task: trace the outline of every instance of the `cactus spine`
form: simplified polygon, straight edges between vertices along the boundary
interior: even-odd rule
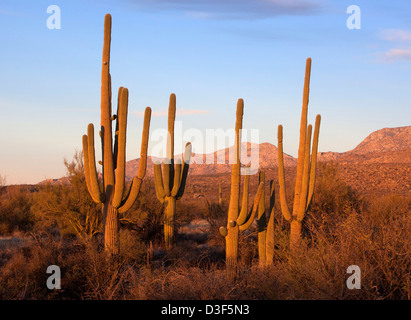
[[[182,163],[180,162],[174,164],[174,129],[176,110],[176,98],[175,94],[171,94],[170,97],[168,115],[168,130],[166,152],[166,157],[162,170],[161,163],[154,163],[154,174],[156,194],[159,201],[163,204],[165,204],[164,219],[164,231],[165,243],[167,250],[172,247],[174,239],[174,224],[176,208],[176,200],[180,199],[184,193],[191,157],[191,143],[186,144]]]
[[[309,90],[311,66],[311,58],[308,58],[306,62],[304,89],[302,110],[300,128],[300,137],[298,153],[296,182],[295,186],[293,208],[291,215],[286,202],[286,195],[284,171],[283,146],[283,129],[282,125],[278,125],[278,169],[281,210],[285,219],[291,223],[290,238],[290,248],[293,249],[298,243],[301,237],[302,226],[302,222],[310,206],[312,199],[314,190],[316,166],[318,148],[319,132],[321,116],[317,114],[316,119],[311,156],[310,154],[312,130],[312,125],[307,125],[307,119],[309,95]]]
[[[104,25],[104,39],[101,83],[101,129],[100,134],[102,146],[103,185],[101,190],[99,183],[95,160],[94,129],[93,124],[88,124],[87,135],[83,135],[83,148],[85,175],[88,189],[91,196],[96,203],[102,203],[102,210],[104,225],[105,248],[109,253],[114,255],[119,253],[119,215],[127,211],[134,203],[138,195],[146,170],[149,129],[151,117],[151,110],[148,106],[145,110],[143,131],[141,147],[141,156],[139,168],[137,175],[133,180],[126,197],[123,199],[125,188],[125,155],[128,100],[128,89],[119,87],[117,115],[111,115],[111,79],[109,66],[110,60],[111,25],[111,14],[106,14]],[[116,125],[114,153],[112,143],[112,127],[111,122],[116,119]]]
[[[235,132],[234,157],[234,163],[232,164],[231,181],[231,189],[228,213],[228,218],[227,227],[220,227],[220,232],[226,239],[226,264],[227,274],[230,279],[234,278],[237,270],[238,248],[239,231],[243,231],[249,228],[254,219],[263,189],[263,183],[260,184],[250,212],[248,214],[248,198],[249,180],[250,176],[249,172],[249,168],[246,168],[246,173],[244,179],[243,196],[242,201],[241,212],[239,209],[240,183],[241,168],[240,157],[240,152],[241,138],[240,133],[242,126],[244,104],[243,99],[239,99],[237,105]]]

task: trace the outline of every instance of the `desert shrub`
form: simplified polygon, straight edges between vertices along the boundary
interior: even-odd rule
[[[305,230],[311,230],[313,227],[323,229],[331,235],[331,229],[337,228],[338,221],[345,218],[353,212],[359,212],[363,206],[363,201],[359,194],[348,185],[341,177],[338,168],[338,164],[331,162],[319,163],[313,199],[310,209],[304,222]]]
[[[154,181],[148,177],[145,177],[142,184],[140,192],[133,206],[130,210],[119,217],[122,227],[128,229],[136,231],[136,232],[141,240],[148,244],[149,242],[162,243],[163,206],[157,199],[154,186]]]
[[[296,299],[410,299],[411,294],[410,287],[411,245],[409,240],[411,236],[411,222],[409,213],[410,199],[396,196],[389,196],[376,199],[369,199],[366,206],[336,219],[330,228],[319,228],[317,224],[308,224],[310,238],[303,241],[298,249],[291,256],[285,247],[279,246],[276,255],[288,256],[288,259],[278,260],[275,264],[275,268],[280,270],[278,281],[287,285],[289,297]],[[349,290],[346,285],[346,281],[349,276],[346,269],[351,265],[356,265],[360,267],[361,273],[361,290]]]
[[[127,284],[133,268],[139,268],[143,260],[142,256],[143,248],[129,239],[122,244],[133,251],[128,251],[116,257],[108,257],[103,248],[103,243],[99,239],[87,242],[57,238],[51,234],[47,234],[43,232],[41,236],[33,234],[25,245],[14,249],[8,260],[0,266],[0,299],[39,299],[43,300],[56,299],[96,299],[100,300],[123,299],[128,295]],[[58,265],[61,270],[61,290],[51,290],[47,288],[46,283],[49,276],[46,272],[49,265]],[[139,247],[141,254],[136,254]]]
[[[12,186],[14,187],[9,187],[1,193],[0,198],[0,234],[11,234],[16,231],[27,232],[32,230],[36,220],[32,210],[32,195],[29,190],[21,186]]]
[[[71,162],[64,160],[67,173],[66,177],[54,184],[49,183],[43,186],[35,198],[35,211],[38,218],[37,229],[51,229],[56,222],[60,231],[64,235],[74,235],[85,241],[95,236],[102,229],[101,205],[94,203],[88,192],[85,180],[83,160],[81,152],[76,152]]]

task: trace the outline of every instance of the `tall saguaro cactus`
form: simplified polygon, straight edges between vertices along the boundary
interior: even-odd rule
[[[171,94],[170,97],[168,115],[168,130],[166,152],[166,157],[162,171],[161,163],[154,163],[154,173],[156,194],[159,201],[163,204],[165,204],[164,221],[164,230],[165,244],[167,249],[172,248],[174,237],[174,224],[176,208],[176,200],[180,199],[184,193],[191,157],[192,148],[190,143],[186,144],[182,162],[175,163],[174,158],[174,129],[176,110],[176,98],[175,94]]]
[[[297,166],[297,171],[294,195],[293,209],[291,214],[288,208],[286,201],[286,194],[284,170],[283,147],[283,129],[282,125],[278,125],[278,170],[280,193],[281,210],[285,219],[291,223],[290,238],[290,248],[293,249],[298,243],[301,237],[302,227],[302,222],[310,206],[312,200],[314,189],[319,136],[321,116],[317,114],[315,124],[314,135],[311,150],[312,125],[307,125],[307,120],[309,96],[309,90],[311,66],[311,58],[308,58],[306,62],[304,89],[302,110],[300,128],[300,133]]]
[[[146,170],[148,141],[151,116],[151,110],[149,106],[145,109],[140,163],[137,175],[133,180],[129,190],[124,198],[125,188],[126,132],[127,122],[128,98],[128,89],[119,87],[117,115],[111,115],[111,79],[109,66],[110,60],[111,25],[111,14],[106,14],[104,28],[104,39],[101,84],[101,129],[100,134],[102,146],[102,157],[103,181],[102,190],[99,184],[95,160],[94,127],[90,122],[87,129],[87,135],[83,135],[83,151],[86,182],[90,195],[96,203],[102,203],[102,209],[104,228],[105,248],[111,254],[119,254],[119,215],[129,210],[137,198]],[[112,120],[116,120],[115,142],[113,147]]]
[[[263,189],[263,183],[260,183],[250,213],[248,211],[248,200],[249,178],[249,169],[244,178],[243,196],[241,210],[239,201],[240,197],[240,186],[241,168],[240,157],[241,135],[244,107],[243,99],[239,99],[237,105],[235,132],[234,157],[235,161],[232,165],[231,180],[231,189],[228,213],[228,218],[227,227],[220,227],[220,232],[226,239],[226,266],[228,277],[232,279],[235,277],[237,269],[239,231],[243,231],[249,228],[254,219]]]

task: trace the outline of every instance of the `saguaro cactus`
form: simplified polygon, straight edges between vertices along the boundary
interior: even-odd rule
[[[164,230],[165,244],[167,249],[171,248],[173,244],[174,234],[174,224],[176,208],[176,200],[180,199],[184,193],[191,157],[192,148],[190,143],[186,143],[182,164],[181,161],[174,163],[174,129],[176,109],[176,98],[175,94],[171,94],[170,97],[168,115],[168,130],[166,152],[166,158],[163,165],[163,171],[161,167],[161,163],[154,163],[154,173],[156,194],[159,201],[163,204],[165,204],[164,221]]]
[[[274,187],[273,181],[271,179],[270,186],[270,204],[269,213],[266,212],[265,199],[265,174],[262,170],[259,173],[259,183],[263,185],[263,191],[260,198],[258,205],[258,218],[257,222],[258,234],[258,241],[259,263],[260,266],[270,265],[273,261],[274,251],[274,202],[275,198]]]
[[[239,208],[241,165],[240,160],[240,152],[241,138],[240,133],[242,126],[244,104],[243,99],[239,99],[237,105],[235,132],[234,157],[234,163],[232,164],[231,181],[231,189],[228,213],[228,218],[227,227],[220,227],[220,233],[226,237],[226,262],[227,274],[231,279],[235,276],[237,268],[239,231],[243,231],[249,228],[254,219],[263,189],[263,183],[260,183],[250,213],[248,211],[248,198],[249,180],[250,176],[248,171],[244,178],[243,194],[241,212]]]
[[[127,195],[124,198],[125,184],[125,159],[128,98],[128,89],[119,87],[117,115],[111,115],[111,79],[109,66],[110,58],[111,24],[111,14],[106,14],[104,28],[104,39],[102,69],[101,100],[101,129],[100,134],[102,146],[103,185],[102,190],[99,184],[95,161],[94,128],[93,124],[88,124],[87,135],[83,135],[83,146],[84,164],[86,181],[89,192],[94,201],[103,204],[102,209],[106,250],[111,254],[119,254],[119,215],[127,211],[134,203],[138,195],[146,170],[149,129],[151,117],[151,110],[148,106],[145,110],[140,163],[137,175],[133,180]],[[116,120],[115,140],[113,151],[112,121]]]
[[[223,199],[222,190],[221,183],[219,183],[219,187],[218,202],[221,209],[223,206]]]
[[[286,202],[286,195],[284,171],[283,146],[283,129],[282,125],[278,125],[278,169],[281,210],[285,219],[291,223],[290,238],[290,246],[292,250],[298,243],[301,237],[302,226],[302,222],[310,206],[312,199],[314,190],[316,166],[318,148],[319,132],[321,116],[317,114],[316,119],[311,156],[310,154],[312,130],[312,125],[307,125],[307,119],[309,95],[309,90],[311,66],[311,58],[308,58],[306,62],[304,89],[302,110],[300,128],[300,133],[297,166],[297,173],[294,194],[293,210],[291,215]]]

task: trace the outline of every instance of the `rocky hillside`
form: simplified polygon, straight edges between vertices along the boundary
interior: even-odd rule
[[[192,163],[189,170],[189,175],[209,175],[227,173],[231,171],[230,161],[233,157],[233,147],[224,149],[208,154],[192,154]],[[257,172],[259,168],[267,168],[277,166],[278,162],[277,147],[269,143],[256,144],[248,143],[242,143],[242,156],[241,154],[242,163],[246,164],[251,163],[251,168]],[[138,170],[139,158],[126,163],[126,173],[127,179],[131,180]],[[296,159],[289,155],[285,154],[284,158],[285,166],[292,166],[297,164]],[[153,176],[153,160],[158,160],[158,158],[153,159],[149,156],[147,164],[147,176]],[[177,155],[175,159],[181,159],[181,155]]]
[[[372,133],[363,140],[357,147],[352,150],[342,153],[331,152],[319,153],[319,161],[335,161],[347,163],[349,162],[354,163],[411,163],[411,126],[405,126],[407,127],[387,128],[381,129]]]
[[[411,148],[411,126],[405,126],[407,127],[387,128],[381,129],[372,133],[368,136],[354,149],[349,152],[356,154],[365,154],[373,152],[388,152],[386,151],[394,152],[409,149]]]

